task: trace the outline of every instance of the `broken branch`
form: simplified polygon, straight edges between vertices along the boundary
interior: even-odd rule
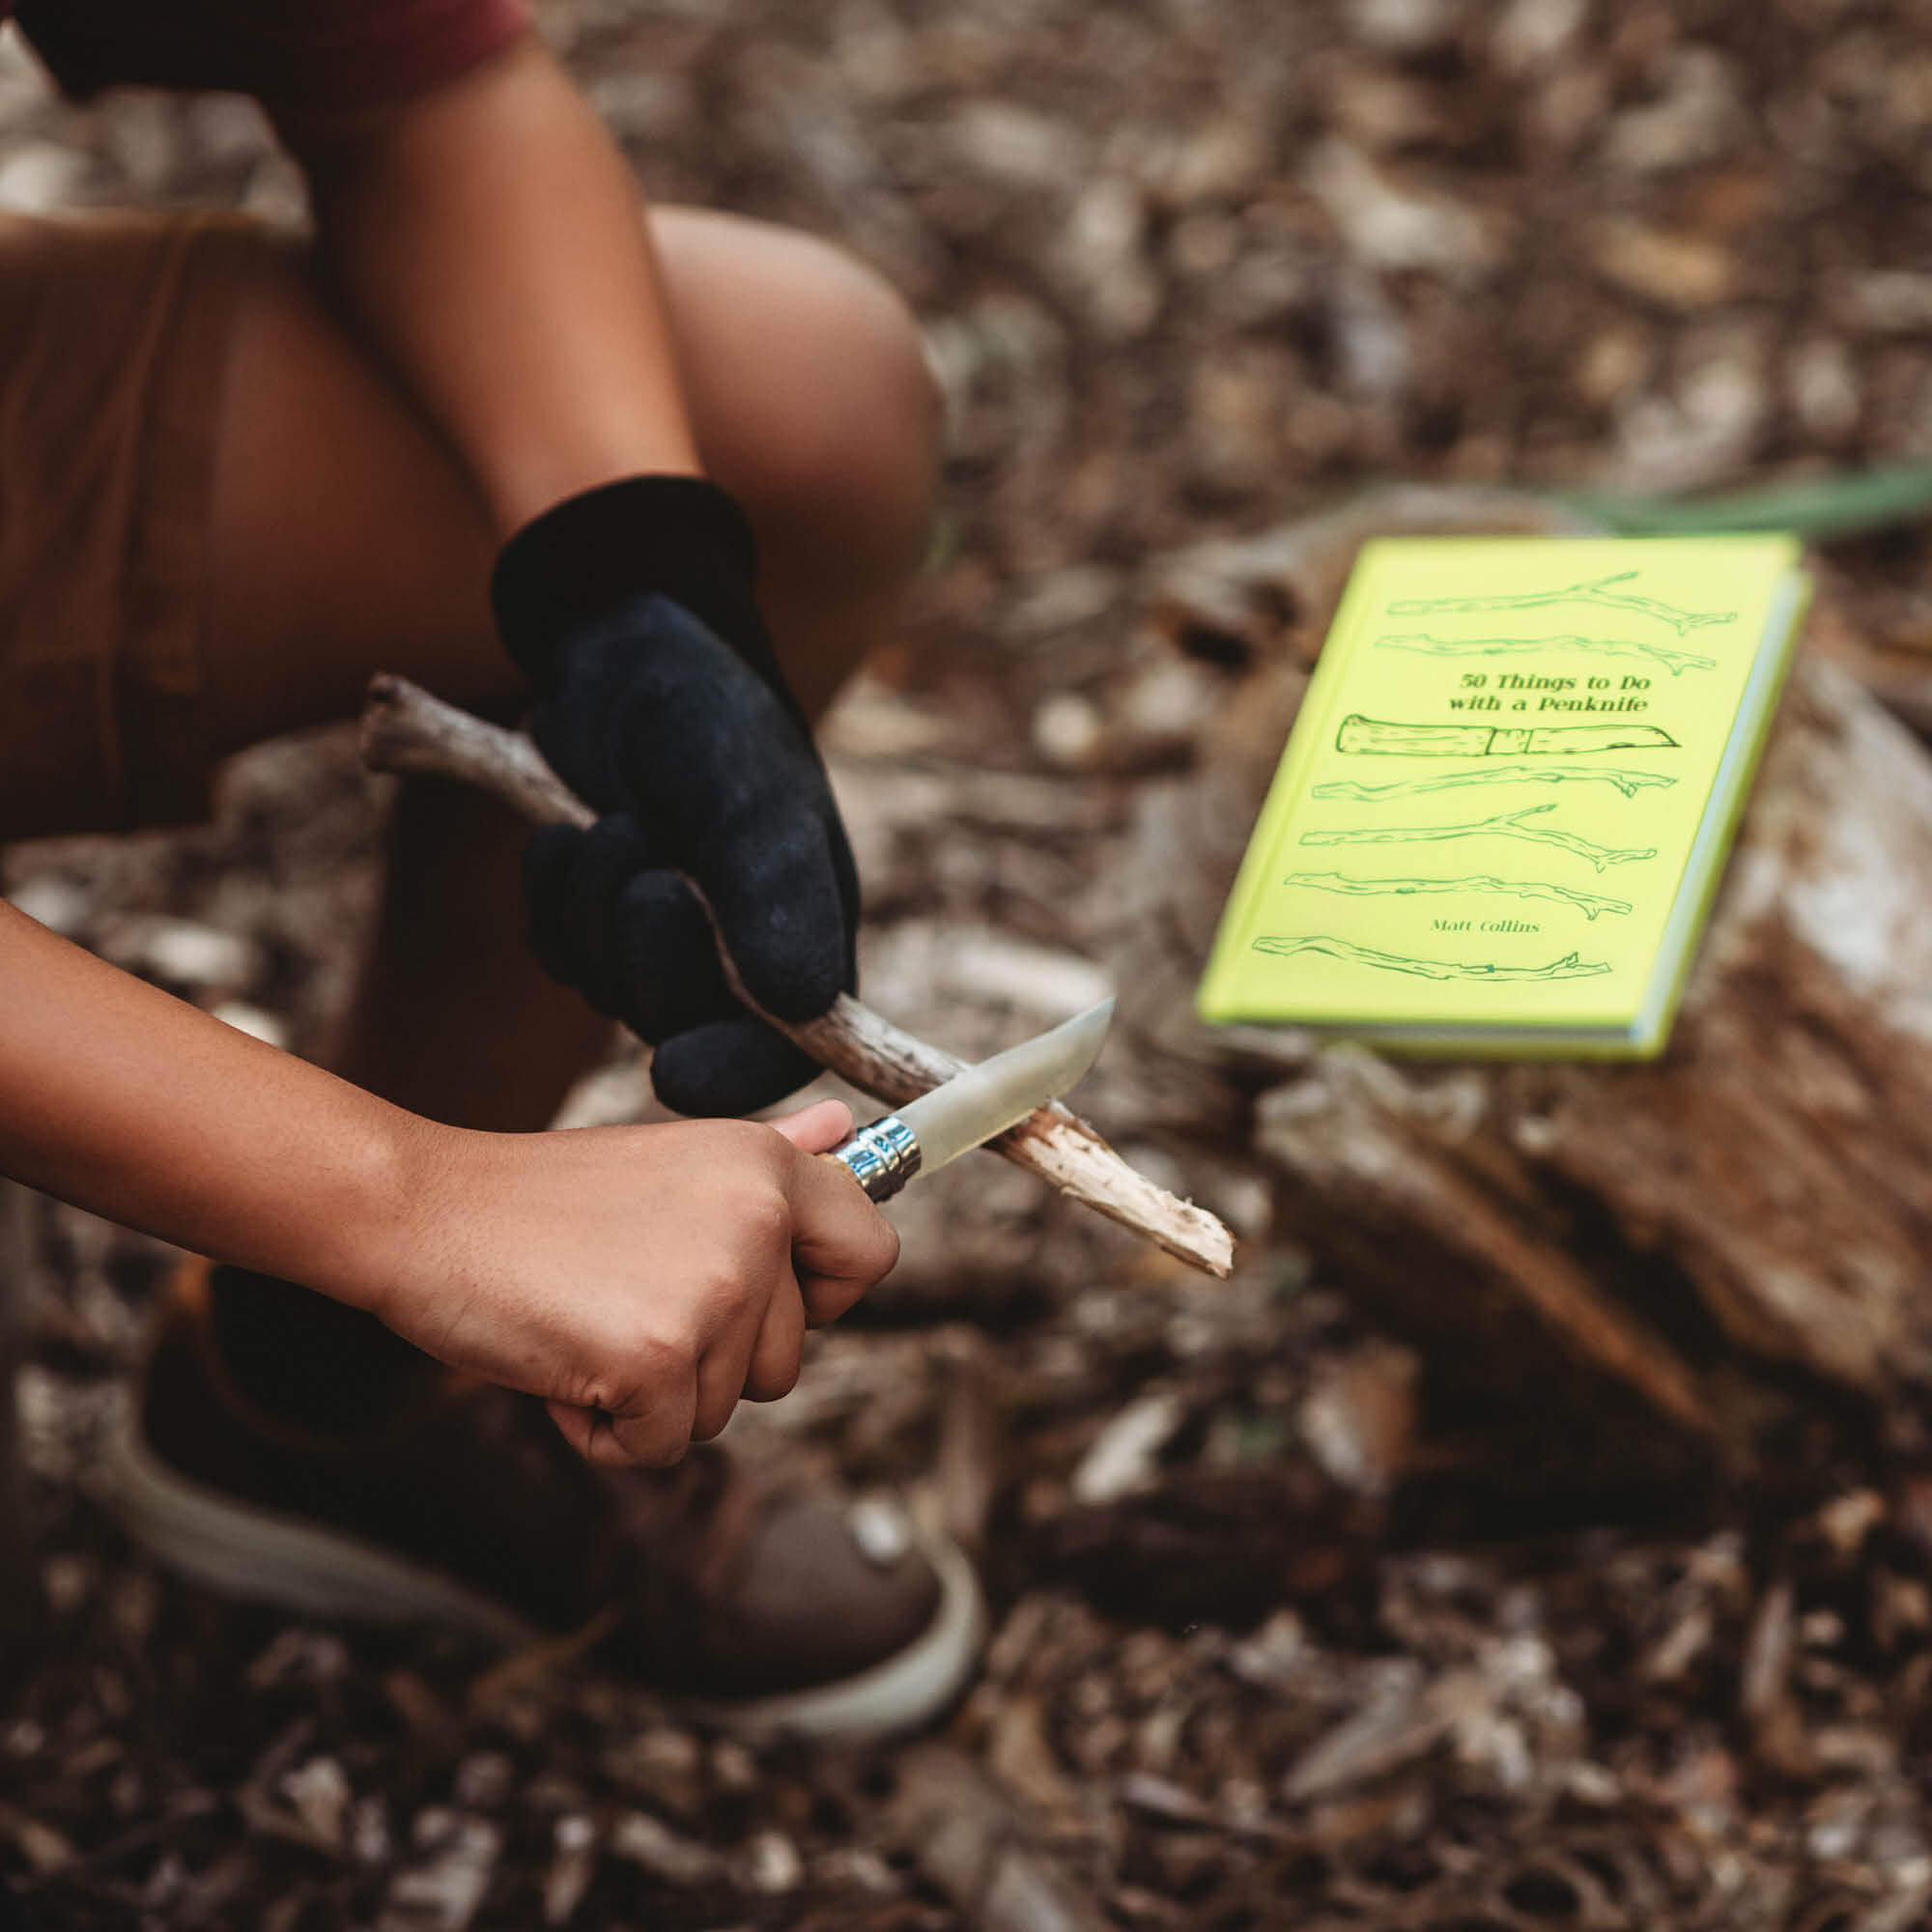
[[[362,758],[375,770],[452,778],[490,790],[534,823],[588,826],[596,815],[563,784],[528,739],[453,707],[405,679],[384,672],[372,680],[361,723]],[[987,1146],[1195,1268],[1224,1278],[1232,1267],[1233,1237],[1218,1218],[1156,1186],[1122,1161],[1093,1127],[1058,1102],[1039,1109]],[[843,993],[826,1014],[803,1023],[787,1023],[762,1011],[747,993],[721,943],[720,958],[736,997],[825,1068],[887,1104],[901,1104],[955,1074],[966,1063],[900,1029]]]

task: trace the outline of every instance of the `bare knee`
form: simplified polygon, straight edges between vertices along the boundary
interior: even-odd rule
[[[896,580],[916,569],[927,546],[939,470],[944,409],[936,375],[916,320],[895,290],[857,262],[827,247],[821,310],[811,319],[817,329],[804,341],[808,373],[785,415],[775,424],[768,487],[774,511],[791,527],[832,537],[844,569],[877,582]]]
[[[903,582],[917,569],[928,541],[941,451],[944,404],[918,323],[895,290],[854,257],[817,239],[732,217],[676,213],[661,218],[660,236],[697,435],[712,472],[746,502],[774,573],[799,584],[838,582],[844,596],[874,594]]]

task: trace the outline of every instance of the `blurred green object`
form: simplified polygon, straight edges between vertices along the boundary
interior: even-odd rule
[[[1815,542],[1869,534],[1932,517],[1932,464],[1902,466],[1698,497],[1632,496],[1561,489],[1548,493],[1619,535],[1660,535],[1788,530]]]

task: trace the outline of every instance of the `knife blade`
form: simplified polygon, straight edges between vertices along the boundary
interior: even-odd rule
[[[1091,1068],[1108,1030],[1115,1004],[1111,997],[1064,1024],[966,1068],[948,1081],[861,1129],[828,1156],[848,1168],[875,1203],[895,1195],[915,1174],[930,1172],[1012,1126],[1037,1108],[1068,1091]]]

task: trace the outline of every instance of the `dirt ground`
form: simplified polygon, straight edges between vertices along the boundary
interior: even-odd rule
[[[795,1932],[1402,1927],[1423,1932],[1746,1926],[1891,1932],[1932,1921],[1932,1482],[1849,1461],[1776,1497],[1546,1500],[1528,1516],[1487,1472],[1411,1460],[1413,1356],[1370,1329],[1271,1218],[1266,1191],[1226,1148],[1161,1134],[1104,1088],[1089,1112],[1138,1162],[1224,1213],[1243,1239],[1235,1280],[1210,1288],[998,1167],[904,1204],[905,1263],[860,1319],[818,1340],[801,1390],[732,1430],[744,1455],[787,1457],[863,1491],[892,1486],[978,1541],[995,1621],[984,1675],[928,1737],[836,1751],[717,1738],[565,1651],[500,1660],[450,1636],[305,1625],[187,1589],[135,1554],[87,1498],[92,1449],[133,1372],[166,1251],[51,1203],[35,1208],[19,1395],[43,1632],[0,1716],[0,1864],[41,1927],[795,1928]],[[968,1053],[1071,1011],[1100,977],[1077,944],[1143,786],[1187,764],[1187,695],[1147,615],[1161,558],[1208,537],[1255,532],[1388,477],[1675,494],[1932,460],[1932,6],[1832,0],[1141,0],[1109,8],[1018,0],[555,0],[543,21],[657,194],[782,218],[844,242],[902,287],[926,324],[953,408],[943,546],[916,623],[834,716],[827,738],[869,891],[865,987],[880,1010]],[[34,915],[206,1007],[301,1050],[321,1037],[372,891],[382,790],[340,733],[250,754],[205,830],[14,849],[7,888]],[[228,99],[59,103],[11,36],[0,42],[0,207],[210,202],[293,215],[299,187],[250,106]],[[1819,561],[1856,619],[1868,675],[1907,716],[1931,717],[1932,548],[1911,528],[1831,543]],[[633,1119],[649,1098],[634,1049],[579,1093],[570,1119]]]

